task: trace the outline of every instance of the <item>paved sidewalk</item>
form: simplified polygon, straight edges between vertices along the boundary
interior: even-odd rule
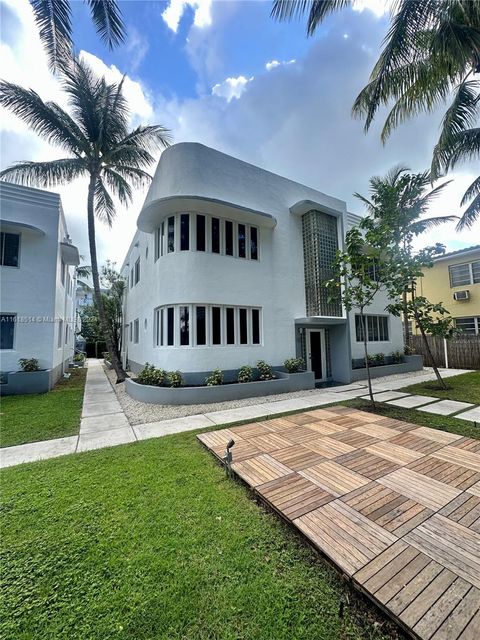
[[[101,360],[89,359],[80,430],[79,435],[0,449],[0,468],[74,453],[120,445],[146,439],[218,425],[227,425],[261,418],[265,419],[291,411],[311,409],[359,397],[367,397],[367,386],[365,380],[346,385],[316,390],[303,397],[278,400],[221,411],[217,411],[131,426],[124,413],[113,389],[105,374]],[[435,379],[433,373],[427,370],[422,376],[405,374],[373,380],[374,397],[379,401],[398,406],[413,406],[408,403],[409,399],[421,398],[417,408],[424,410],[428,406],[431,413],[446,415],[465,409],[464,413],[457,413],[456,418],[480,422],[480,407],[473,407],[467,403],[455,403],[445,408],[445,402],[433,397],[413,396],[395,390],[409,385]],[[441,370],[444,378],[468,372],[464,370]],[[431,409],[439,404],[438,411]]]

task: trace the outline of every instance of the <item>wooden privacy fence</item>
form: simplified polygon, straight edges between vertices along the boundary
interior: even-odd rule
[[[461,335],[446,341],[446,346],[443,338],[434,336],[428,336],[429,345],[436,363],[440,367],[446,367],[445,355],[447,354],[448,364],[448,368],[480,369],[480,335]],[[425,366],[431,366],[432,362],[427,353],[421,336],[411,336],[409,342],[415,353],[420,354],[423,356]]]

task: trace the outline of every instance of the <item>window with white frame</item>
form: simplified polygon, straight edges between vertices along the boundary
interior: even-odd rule
[[[140,256],[136,261],[135,263],[134,282],[135,285],[138,284],[138,283],[140,279]]]
[[[366,325],[367,342],[383,342],[389,340],[389,335],[388,316],[374,315],[364,315],[363,319]],[[361,314],[357,314],[355,317],[356,342],[364,342],[364,327]]]
[[[15,330],[16,318],[16,314],[6,313],[2,313],[0,316],[0,350],[12,350],[14,347]]]
[[[62,346],[63,334],[64,328],[64,324],[63,319],[60,319],[58,325],[57,348],[61,348]]]
[[[214,346],[235,346],[260,345],[262,332],[261,323],[261,308],[219,305],[195,304],[185,304],[172,306],[158,307],[154,312],[154,345],[158,347],[173,346],[177,347]]]
[[[453,287],[462,286],[480,283],[480,261],[475,261],[473,262],[449,266],[450,286]]]
[[[134,320],[133,325],[133,333],[134,343],[138,343],[139,341],[139,320],[138,318]]]
[[[61,281],[62,285],[65,285],[66,265],[65,263],[62,259],[61,262]]]
[[[480,335],[480,317],[471,317],[455,318],[455,325],[463,334],[476,335]]]
[[[20,234],[4,232],[0,232],[0,266],[19,267],[19,262]]]
[[[204,214],[196,213],[180,213],[168,217],[154,231],[154,244],[155,260],[168,253],[179,251],[192,251],[205,252],[258,261],[259,257],[259,229],[255,226]]]

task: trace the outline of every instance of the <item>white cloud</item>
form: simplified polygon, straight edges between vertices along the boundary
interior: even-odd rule
[[[275,59],[266,63],[265,66],[266,70],[269,71],[280,66],[284,66],[288,65],[295,64],[296,60],[297,59],[291,59],[287,61],[279,61]]]
[[[194,10],[194,24],[196,27],[203,28],[211,25],[212,21],[211,14],[211,10],[212,0],[170,0],[168,5],[162,14],[162,18],[170,29],[176,34],[180,23],[180,22],[187,8],[190,7]]]
[[[234,98],[239,99],[246,90],[248,84],[254,80],[254,77],[247,78],[241,74],[240,76],[226,78],[223,82],[215,84],[212,88],[212,95],[224,98],[229,102]]]
[[[128,39],[126,44],[126,48],[129,59],[129,66],[132,72],[136,72],[143,61],[149,49],[149,44],[146,38],[140,34],[138,30],[131,26],[128,29]]]
[[[381,17],[389,11],[393,5],[393,0],[355,0],[353,4],[353,8],[355,11],[362,12],[365,10],[369,10],[377,17]]]

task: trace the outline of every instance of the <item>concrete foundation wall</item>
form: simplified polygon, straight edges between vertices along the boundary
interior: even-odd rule
[[[126,390],[129,395],[136,400],[153,404],[172,405],[182,405],[212,403],[277,394],[307,389],[313,389],[315,385],[314,376],[312,372],[305,372],[290,374],[276,371],[277,379],[269,381],[259,381],[247,383],[238,383],[207,387],[208,386],[172,388],[137,384],[133,379],[126,379]]]
[[[371,378],[377,378],[390,375],[415,371],[419,371],[423,369],[423,361],[422,356],[416,355],[405,356],[405,362],[401,363],[388,365],[371,367],[370,372]],[[351,380],[354,381],[363,380],[367,377],[365,368],[360,369],[354,369],[351,373]]]

